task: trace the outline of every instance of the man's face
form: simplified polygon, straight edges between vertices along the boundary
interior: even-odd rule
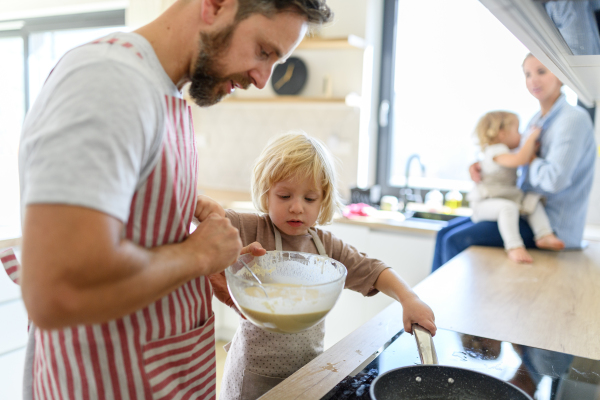
[[[270,18],[256,14],[213,33],[202,33],[200,39],[200,48],[191,73],[190,95],[199,106],[209,106],[217,103],[226,95],[231,94],[236,87],[246,89],[252,84],[261,89],[265,86],[271,75],[274,65],[287,59],[303,38],[307,29],[306,18],[291,12],[281,12]]]

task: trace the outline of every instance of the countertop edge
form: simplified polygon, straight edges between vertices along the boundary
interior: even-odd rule
[[[396,334],[403,329],[402,314],[402,307],[399,302],[394,302],[368,321],[313,360],[261,397],[260,400],[319,399],[325,395],[344,378],[364,362]]]

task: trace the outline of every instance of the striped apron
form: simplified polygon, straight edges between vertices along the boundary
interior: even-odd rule
[[[25,374],[32,374],[31,396],[36,400],[125,399],[153,400],[162,399],[215,399],[215,369],[214,317],[211,306],[212,288],[207,277],[202,276],[188,282],[176,290],[139,311],[119,319],[100,324],[75,326],[58,330],[40,330],[30,323],[30,343],[33,336],[32,369]],[[190,108],[183,99],[165,95],[166,126],[157,163],[147,178],[139,184],[131,202],[129,219],[124,227],[124,237],[147,248],[183,241],[188,235],[196,204],[197,158]],[[19,265],[11,249],[0,255],[0,259],[12,280],[19,282]],[[132,46],[112,40],[109,44]]]

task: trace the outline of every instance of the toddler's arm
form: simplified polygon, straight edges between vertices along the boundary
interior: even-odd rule
[[[493,160],[502,166],[509,168],[516,168],[522,165],[530,163],[536,152],[539,146],[537,140],[541,132],[541,128],[535,128],[526,140],[522,147],[518,152],[513,154],[509,153],[497,155]]]
[[[417,296],[403,279],[392,269],[388,268],[381,273],[374,285],[376,289],[401,303],[403,308],[403,324],[406,332],[412,333],[412,324],[417,323],[431,332],[432,336],[436,333],[435,317],[433,312],[430,307],[426,304]]]

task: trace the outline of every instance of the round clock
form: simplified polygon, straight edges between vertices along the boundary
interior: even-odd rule
[[[277,65],[273,72],[271,80],[272,86],[275,92],[280,95],[295,95],[300,93],[306,83],[307,77],[307,68],[305,63],[300,59],[296,57],[290,57],[285,63]]]

